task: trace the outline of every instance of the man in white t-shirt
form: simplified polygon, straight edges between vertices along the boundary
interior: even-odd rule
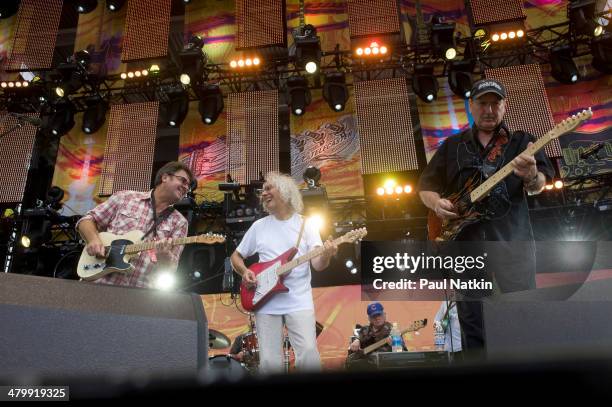
[[[245,266],[244,259],[258,253],[260,262],[272,260],[296,245],[304,222],[304,228],[295,258],[306,254],[318,246],[324,246],[326,250],[319,256],[311,260],[312,267],[319,271],[328,267],[331,258],[337,251],[337,246],[330,241],[323,244],[318,230],[315,225],[299,215],[303,208],[303,203],[298,187],[291,177],[275,172],[267,173],[261,198],[264,208],[270,215],[255,222],[249,229],[232,255],[231,260],[234,270],[241,275],[246,283],[255,285],[257,280],[254,273]],[[259,372],[272,373],[282,371],[283,365],[282,343],[283,335],[283,323],[286,325],[291,345],[295,353],[296,367],[303,370],[315,371],[320,370],[320,358],[316,342],[316,324],[311,285],[310,263],[306,262],[289,272],[284,279],[284,285],[290,290],[285,293],[277,293],[258,309],[255,314],[260,356]]]

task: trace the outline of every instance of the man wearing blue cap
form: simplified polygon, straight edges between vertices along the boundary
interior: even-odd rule
[[[493,79],[484,79],[474,83],[471,92],[470,109],[473,120],[473,126],[458,134],[445,139],[424,170],[419,181],[420,197],[424,204],[441,220],[457,218],[457,209],[447,197],[462,190],[474,174],[481,180],[489,178],[510,161],[514,167],[514,172],[493,188],[484,202],[488,202],[487,217],[463,228],[455,240],[470,241],[534,241],[525,193],[537,193],[542,190],[546,180],[551,181],[555,171],[542,149],[533,156],[524,151],[536,139],[525,131],[511,131],[503,120],[507,106],[507,93],[503,83]],[[464,335],[463,348],[468,351],[484,349],[484,333],[481,301],[459,301],[457,305],[461,326]],[[495,281],[502,292],[520,291],[535,288],[535,246],[531,253],[524,253],[521,264],[503,275],[496,274]]]
[[[392,324],[386,321],[386,314],[383,305],[377,301],[368,305],[367,309],[367,313],[369,320],[369,325],[361,327],[358,338],[353,341],[350,345],[350,351],[356,352],[382,339],[387,338],[387,342],[378,349],[377,352],[392,352],[390,332],[393,327]]]

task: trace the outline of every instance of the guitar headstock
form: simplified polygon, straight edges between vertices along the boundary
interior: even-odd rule
[[[359,240],[363,239],[367,234],[367,229],[365,228],[360,228],[348,232],[340,238],[339,239],[340,243],[352,243]]]
[[[226,239],[224,235],[218,234],[206,233],[208,234],[202,234],[197,236],[196,238],[196,242],[198,243],[209,244],[224,243]]]
[[[557,138],[566,133],[570,132],[574,130],[581,124],[585,121],[591,118],[593,113],[590,107],[584,110],[583,111],[565,119],[561,122],[556,125],[549,133],[551,139]]]
[[[425,319],[415,321],[404,331],[407,332],[415,332],[423,328],[427,325],[427,321],[428,321],[425,317]]]

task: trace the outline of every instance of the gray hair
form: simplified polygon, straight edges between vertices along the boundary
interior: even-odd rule
[[[292,208],[294,212],[301,213],[304,207],[302,197],[297,185],[293,178],[288,175],[274,171],[267,173],[265,178],[266,182],[276,187],[279,192],[282,199]],[[263,206],[266,211],[268,210],[264,201]]]

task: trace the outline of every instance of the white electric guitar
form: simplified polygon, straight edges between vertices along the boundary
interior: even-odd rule
[[[128,262],[132,257],[136,256],[139,252],[154,249],[159,242],[153,241],[148,242],[134,243],[140,241],[144,234],[142,231],[134,230],[122,235],[118,235],[108,232],[101,232],[99,235],[105,247],[105,258],[99,258],[94,256],[90,256],[84,248],[77,267],[77,273],[80,278],[87,281],[91,281],[99,279],[110,273],[117,272],[121,272],[125,273],[133,270],[133,266]],[[196,236],[173,239],[171,242],[172,246],[196,243],[211,244],[221,243],[225,242],[225,237],[221,235],[208,233]]]

